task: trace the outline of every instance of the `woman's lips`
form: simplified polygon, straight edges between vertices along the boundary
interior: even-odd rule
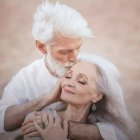
[[[64,90],[64,92],[72,94],[76,94],[74,92],[67,88],[62,89]]]

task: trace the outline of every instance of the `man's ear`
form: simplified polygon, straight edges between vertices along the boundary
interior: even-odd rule
[[[102,93],[98,93],[93,97],[92,102],[95,103],[99,101],[103,98],[103,94]]]
[[[43,54],[47,54],[47,49],[44,43],[39,42],[41,41],[36,40],[36,46]]]

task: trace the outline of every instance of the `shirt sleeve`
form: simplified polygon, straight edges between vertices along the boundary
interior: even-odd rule
[[[4,129],[4,122],[5,112],[8,107],[14,105],[18,105],[25,102],[25,100],[27,100],[25,95],[24,92],[24,87],[21,83],[20,79],[17,78],[19,77],[14,77],[4,89],[3,95],[1,99],[0,100],[0,133],[5,133],[6,131]]]
[[[98,126],[101,136],[104,140],[118,140],[115,129],[112,124],[103,122],[99,122],[95,124]]]

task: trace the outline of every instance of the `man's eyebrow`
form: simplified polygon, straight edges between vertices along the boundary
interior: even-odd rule
[[[72,49],[60,49],[59,52],[68,52],[74,50]],[[80,45],[75,49],[79,49],[81,45]]]
[[[61,49],[63,50],[59,50],[59,52],[67,52],[72,51],[67,49]]]
[[[79,76],[86,78],[88,81],[88,78],[85,74],[79,73]]]

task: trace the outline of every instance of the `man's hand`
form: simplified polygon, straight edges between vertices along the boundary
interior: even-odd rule
[[[95,124],[85,124],[74,122],[69,122],[69,137],[70,139],[83,140],[103,140],[103,139],[100,133],[98,126]]]

